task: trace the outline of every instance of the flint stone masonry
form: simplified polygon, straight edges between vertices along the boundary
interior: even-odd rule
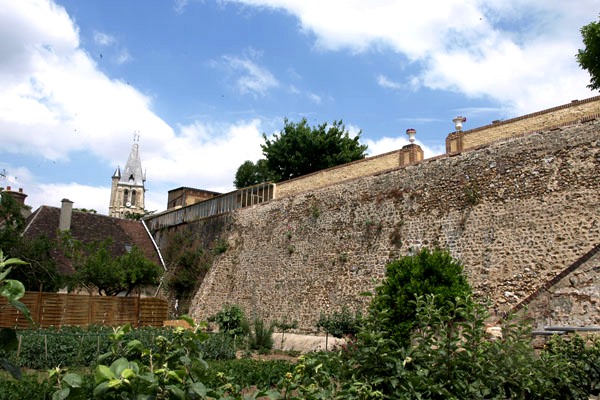
[[[500,312],[508,310],[543,286],[600,242],[600,121],[593,121],[493,143],[484,148],[450,157],[442,157],[297,194],[231,213],[228,226],[218,233],[229,242],[229,249],[217,258],[191,303],[190,314],[197,319],[205,319],[219,311],[224,304],[238,304],[250,315],[259,315],[269,320],[298,320],[301,330],[312,331],[320,313],[337,311],[344,305],[363,310],[370,300],[360,293],[371,290],[384,276],[385,264],[422,246],[446,248],[465,265],[465,270],[478,298],[491,299],[494,310]],[[587,311],[598,312],[592,306]]]
[[[535,321],[534,329],[542,330],[546,326],[578,326],[583,327],[600,326],[600,273],[600,245],[593,256],[579,267],[560,279],[558,283],[542,288],[539,293],[523,310],[523,315]]]

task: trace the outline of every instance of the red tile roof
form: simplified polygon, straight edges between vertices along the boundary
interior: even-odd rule
[[[162,266],[160,256],[149,234],[141,221],[121,219],[98,214],[84,212],[73,210],[72,213],[70,233],[73,238],[85,244],[96,241],[101,241],[107,238],[112,238],[112,245],[111,249],[113,256],[117,257],[127,253],[127,246],[137,246],[145,255],[148,260]],[[33,238],[41,235],[45,235],[52,240],[57,237],[61,209],[56,207],[40,206],[27,220],[24,236]],[[73,271],[71,263],[63,254],[57,253],[56,257],[60,272],[69,273]]]

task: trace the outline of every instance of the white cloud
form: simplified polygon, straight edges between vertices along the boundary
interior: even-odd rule
[[[68,197],[79,207],[95,209],[102,213],[107,212],[110,189],[110,176],[118,164],[123,165],[131,148],[133,132],[141,133],[140,154],[149,178],[146,209],[165,210],[167,191],[183,184],[218,191],[233,190],[232,181],[238,166],[247,159],[255,160],[260,157],[261,130],[259,120],[217,125],[198,121],[172,128],[151,111],[152,99],[124,82],[107,77],[88,54],[79,47],[77,28],[62,9],[45,0],[8,2],[11,12],[0,13],[0,138],[3,154],[40,158],[42,163],[52,160],[61,165],[68,165],[69,158],[76,153],[87,152],[90,165],[106,165],[106,186],[96,186],[72,182],[44,183],[29,170],[13,163],[0,165],[10,173],[10,180],[4,179],[2,184],[23,187],[28,196],[27,203],[35,208],[43,204],[59,206],[62,198]],[[230,60],[247,75],[240,82],[241,87],[253,93],[263,93],[277,83],[270,73],[247,59]],[[100,35],[98,40],[114,44],[109,37]],[[18,46],[8,45],[18,41]]]
[[[581,44],[578,28],[589,22],[596,13],[599,5],[597,0],[584,0],[575,7],[570,3],[541,0],[439,0],[423,2],[409,2],[393,0],[333,0],[327,1],[287,0],[229,0],[248,5],[281,9],[298,17],[302,29],[315,35],[317,48],[323,51],[346,49],[355,52],[378,51],[383,48],[391,49],[420,67],[420,71],[408,84],[415,89],[420,86],[459,92],[475,97],[486,97],[499,101],[508,113],[517,115],[535,111],[567,102],[574,98],[588,98],[593,94],[586,88],[589,78],[586,72],[580,70],[573,58]],[[395,88],[402,84],[381,75],[378,82],[382,87]]]
[[[367,152],[369,156],[373,156],[397,150],[410,143],[407,137],[396,137],[392,138],[388,137],[383,137],[377,140],[367,139],[364,143],[368,145],[368,149]],[[422,149],[424,153],[424,158],[429,158],[443,153],[445,149],[429,147],[415,139],[415,144],[418,144]]]
[[[93,37],[95,43],[101,46],[108,46],[113,45],[116,41],[116,39],[111,35],[102,32],[96,31],[95,30]]]
[[[377,78],[377,83],[382,87],[396,90],[400,90],[405,88],[405,85],[402,84],[391,80],[387,77],[383,75],[379,75]]]
[[[230,68],[237,72],[241,71],[242,75],[237,78],[236,85],[241,94],[250,94],[254,96],[264,96],[270,89],[278,87],[279,83],[275,77],[267,69],[260,66],[255,62],[249,58],[245,57],[225,56],[222,58],[228,66]]]

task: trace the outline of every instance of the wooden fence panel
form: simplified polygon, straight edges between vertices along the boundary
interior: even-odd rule
[[[41,328],[67,326],[86,326],[91,324],[115,326],[130,323],[134,326],[161,326],[168,316],[168,304],[165,300],[156,298],[120,297],[113,297],[67,294],[31,292],[27,292],[20,301],[27,306],[35,323]],[[5,298],[0,297],[0,327],[26,328],[30,325],[25,317],[17,310],[8,304]]]

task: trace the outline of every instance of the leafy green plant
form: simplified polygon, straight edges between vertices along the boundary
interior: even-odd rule
[[[281,343],[280,347],[283,348],[284,338],[285,333],[290,330],[295,329],[298,327],[298,322],[295,320],[290,322],[286,319],[285,319],[281,321],[275,321],[274,326],[281,331]]]
[[[390,263],[386,267],[386,276],[382,283],[376,289],[376,295],[372,302],[370,310],[371,315],[378,320],[381,325],[381,329],[387,332],[402,345],[408,345],[411,332],[417,324],[415,302],[417,297],[429,294],[434,294],[438,306],[442,308],[448,307],[457,297],[462,298],[471,295],[472,291],[467,279],[463,274],[463,268],[459,261],[453,259],[448,252],[439,250],[431,251],[425,248],[412,255],[406,256]]]
[[[0,296],[4,297],[9,303],[13,307],[20,311],[30,322],[33,322],[28,309],[23,303],[19,301],[25,294],[25,287],[20,281],[6,278],[11,271],[12,266],[27,264],[21,260],[14,258],[6,258],[0,248]],[[10,328],[0,328],[0,351],[5,352],[13,350],[17,345],[17,338],[15,330]],[[21,372],[17,365],[16,365],[4,357],[0,357],[0,366],[5,369],[15,378],[21,379]]]
[[[219,331],[232,336],[242,336],[248,333],[244,323],[245,319],[245,315],[242,309],[236,305],[224,305],[221,311],[220,311],[213,317],[209,319],[216,322],[219,327]]]
[[[226,239],[220,238],[214,243],[213,250],[214,254],[216,255],[225,253],[228,249],[229,248],[229,244]]]
[[[353,314],[347,306],[343,306],[341,310],[328,314],[321,313],[320,317],[316,324],[317,328],[322,329],[327,333],[337,338],[341,338],[348,335],[355,335],[359,330],[362,318],[362,314],[358,311]]]
[[[253,328],[249,336],[248,341],[249,348],[252,350],[257,350],[261,353],[268,353],[273,347],[273,335],[275,324],[271,323],[267,325],[262,318],[256,317],[253,320]]]

